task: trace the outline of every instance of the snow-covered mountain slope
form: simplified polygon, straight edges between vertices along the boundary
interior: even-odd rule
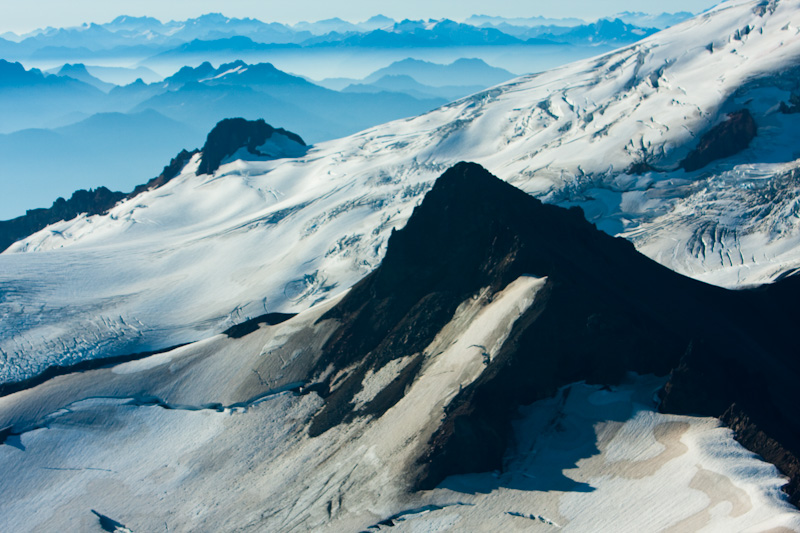
[[[504,84],[421,116],[376,127],[353,136],[317,145],[300,158],[263,162],[232,161],[211,175],[197,175],[197,158],[171,183],[118,205],[105,216],[83,217],[54,225],[12,246],[0,259],[0,352],[3,382],[31,376],[52,364],[168,346],[201,338],[266,311],[297,312],[348,287],[378,264],[391,230],[402,225],[435,177],[457,160],[473,160],[531,194],[561,205],[581,205],[589,218],[611,234],[623,233],[650,255],[678,271],[728,286],[766,282],[798,266],[800,255],[793,193],[797,163],[795,114],[780,113],[780,102],[789,102],[798,82],[795,66],[800,55],[800,2],[733,1],[617,52]],[[688,173],[679,166],[707,130],[744,106],[758,124],[758,135],[746,150]]]
[[[436,491],[406,494],[402,474],[410,452],[424,442],[430,405],[453,386],[452,379],[434,381],[424,389],[424,377],[405,403],[378,423],[356,421],[321,438],[309,439],[302,430],[319,405],[317,396],[277,393],[238,407],[164,406],[123,397],[82,399],[46,416],[40,428],[23,434],[0,448],[4,474],[0,481],[4,504],[0,523],[5,531],[101,531],[93,509],[135,531],[384,531],[495,531],[499,529],[632,532],[649,531],[800,531],[800,514],[783,499],[779,488],[784,482],[775,469],[738,445],[716,419],[658,414],[654,409],[651,396],[662,381],[641,378],[611,389],[578,385],[566,389],[556,399],[531,405],[518,422],[519,446],[508,454],[506,471],[448,478]],[[180,364],[186,356],[177,355],[162,365]],[[111,370],[135,373],[122,365]],[[400,407],[416,407],[403,416]]]
[[[638,254],[628,242],[598,232],[575,211],[542,204],[471,164],[460,164],[442,175],[403,228],[392,235],[382,265],[348,291],[276,325],[244,328],[139,360],[59,377],[0,399],[0,526],[4,531],[97,530],[111,522],[131,531],[287,531],[496,531],[500,529],[590,531],[800,531],[800,514],[780,489],[786,480],[773,467],[737,444],[717,419],[656,413],[656,393],[668,380],[628,373],[631,369],[667,371],[680,361],[688,335],[711,346],[705,361],[723,356],[729,369],[760,355],[747,379],[774,384],[778,403],[793,392],[780,381],[798,376],[779,347],[794,336],[779,319],[796,320],[797,309],[781,310],[772,291],[729,291],[681,277]],[[767,390],[753,403],[738,378],[724,382],[732,391],[718,391],[720,372],[695,375],[705,392],[724,405],[738,401],[758,426],[764,407],[792,432],[799,418],[791,403],[786,417],[771,405]],[[793,301],[798,289],[785,280],[777,283]],[[775,322],[776,334],[759,321]],[[571,383],[584,378],[598,384]]]

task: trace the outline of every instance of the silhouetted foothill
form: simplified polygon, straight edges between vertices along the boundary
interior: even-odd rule
[[[69,220],[82,213],[93,215],[102,213],[114,206],[118,202],[127,196],[123,193],[111,191],[105,187],[95,189],[75,191],[68,201],[61,197],[54,202],[50,208],[44,208],[27,210],[25,215],[6,221],[0,221],[0,251],[4,250],[15,242],[36,232],[51,224],[63,220]]]
[[[746,108],[728,115],[727,119],[714,127],[702,136],[697,146],[681,163],[681,167],[687,171],[697,170],[716,160],[732,156],[746,149],[757,133],[757,126],[751,114]]]
[[[70,220],[82,213],[90,215],[104,214],[122,200],[134,197],[146,191],[163,186],[179,174],[197,150],[190,152],[183,149],[163,170],[161,174],[144,184],[136,186],[130,194],[117,191],[111,191],[105,187],[95,189],[75,191],[69,200],[58,198],[50,208],[44,208],[27,210],[25,215],[6,221],[0,221],[0,251],[7,249],[10,245],[35,233],[54,223],[65,220]]]
[[[446,409],[441,424],[420,456],[418,471],[409,473],[415,488],[431,489],[449,475],[499,469],[511,438],[511,421],[518,407],[552,395],[562,386],[576,381],[612,385],[621,381],[628,371],[666,375],[674,371],[664,396],[664,408],[671,412],[689,412],[719,417],[735,403],[746,413],[750,430],[766,437],[741,440],[750,450],[767,453],[778,443],[784,455],[776,456],[775,463],[792,477],[800,447],[800,424],[792,384],[800,380],[800,364],[793,332],[800,313],[791,302],[800,296],[800,282],[789,277],[766,289],[730,291],[681,276],[638,253],[628,241],[605,234],[586,221],[580,209],[564,209],[541,202],[497,178],[478,165],[462,162],[442,174],[402,229],[392,233],[382,265],[357,284],[321,320],[333,318],[342,323],[326,343],[315,372],[321,376],[330,368],[349,369],[339,381],[322,380],[319,390],[326,403],[311,422],[310,436],[320,435],[335,425],[365,416],[379,417],[398,402],[420,373],[427,348],[465,300],[488,288],[490,298],[523,274],[547,278],[532,306],[517,319],[507,340],[476,381],[462,389]],[[399,375],[369,404],[357,408],[354,400],[366,375],[401,357],[414,356]]]
[[[220,121],[208,135],[206,142],[202,150],[202,158],[198,170],[198,174],[210,174],[217,170],[224,159],[232,155],[241,148],[245,148],[254,155],[260,155],[257,149],[261,146],[276,133],[284,136],[302,146],[306,146],[301,137],[282,128],[274,128],[262,119],[251,121],[241,118],[232,118]]]

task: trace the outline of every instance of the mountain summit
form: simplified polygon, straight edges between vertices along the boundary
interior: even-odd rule
[[[791,324],[800,317],[789,303],[794,295],[800,296],[800,283],[791,278],[761,291],[730,291],[697,282],[666,269],[637,252],[628,241],[608,236],[586,221],[580,208],[567,210],[542,203],[471,163],[460,163],[442,174],[403,229],[392,234],[383,263],[326,315],[344,322],[326,345],[317,371],[330,367],[349,368],[346,379],[337,374],[337,387],[325,383],[326,405],[310,426],[311,435],[322,433],[333,424],[368,414],[379,414],[392,406],[391,395],[383,396],[380,405],[365,404],[362,412],[348,412],[364,376],[408,354],[431,357],[425,350],[453,317],[461,303],[483,293],[490,300],[523,275],[547,280],[538,292],[534,306],[521,316],[495,357],[488,357],[486,371],[454,398],[424,460],[417,486],[431,489],[448,475],[501,468],[511,431],[510,420],[517,406],[553,395],[561,386],[578,381],[611,385],[620,383],[628,372],[666,374],[682,365],[667,388],[666,405],[675,410],[719,417],[733,405],[746,412],[751,430],[773,437],[773,444],[747,442],[759,453],[768,453],[777,443],[787,457],[778,464],[793,477],[792,498],[798,500],[800,441],[800,418],[785,408],[793,403],[791,381],[800,378]],[[413,381],[420,367],[409,368],[395,394]],[[770,394],[752,394],[762,385]]]
[[[7,469],[27,475],[0,477],[0,493],[13,504],[6,518],[12,524],[52,518],[29,510],[43,500],[61,501],[56,515],[61,524],[79,524],[88,519],[111,520],[133,530],[151,530],[170,521],[169,529],[214,530],[236,528],[333,531],[375,529],[416,518],[481,521],[478,530],[524,518],[586,532],[583,516],[608,520],[606,502],[647,495],[642,505],[620,508],[612,519],[649,531],[703,517],[715,501],[736,495],[748,501],[716,511],[704,522],[721,528],[731,520],[741,529],[772,520],[800,526],[800,516],[771,491],[783,482],[769,466],[743,451],[713,419],[657,413],[651,386],[662,383],[665,408],[728,418],[756,452],[780,452],[775,462],[796,480],[798,420],[790,385],[799,378],[793,331],[800,285],[791,278],[759,291],[730,291],[685,278],[642,256],[626,241],[603,234],[584,219],[580,210],[546,205],[470,163],[458,163],[439,178],[401,230],[392,233],[383,263],[346,293],[272,326],[257,320],[246,327],[142,359],[62,376],[0,399],[0,457]],[[683,507],[664,516],[641,509],[679,506],[700,485],[709,497],[702,506]],[[69,496],[56,480],[63,470],[45,465],[69,465],[71,479]],[[135,501],[108,488],[109,484],[129,486],[139,494]],[[568,501],[578,512],[560,511]],[[630,371],[671,377],[640,377]]]
[[[211,174],[217,170],[224,160],[264,158],[296,157],[306,152],[306,145],[300,136],[281,128],[275,129],[263,120],[249,121],[242,118],[234,118],[221,120],[210,132],[201,151],[202,155],[198,170],[199,174]]]

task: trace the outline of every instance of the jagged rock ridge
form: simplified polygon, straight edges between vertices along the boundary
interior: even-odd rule
[[[44,208],[27,210],[25,215],[6,221],[0,221],[0,251],[4,250],[17,241],[39,231],[49,225],[59,221],[72,219],[82,213],[89,215],[95,215],[105,213],[122,200],[134,197],[148,190],[162,186],[178,175],[197,150],[192,151],[182,150],[163,170],[161,174],[144,184],[136,186],[131,193],[112,191],[105,187],[95,189],[75,191],[69,200],[59,197],[50,208]]]
[[[185,166],[198,151],[197,149],[190,151],[184,149],[170,161],[168,165],[164,167],[160,175],[150,180],[145,184],[136,186],[132,192],[126,198],[131,198],[149,190],[163,186],[174,178],[178,176]]]
[[[6,221],[0,221],[0,251],[4,250],[13,243],[44,228],[49,225],[58,221],[71,219],[81,213],[92,215],[102,213],[124,198],[127,194],[117,191],[111,191],[105,187],[100,187],[96,189],[85,190],[81,189],[73,193],[69,200],[59,197],[50,208],[44,208],[27,210],[25,215]]]
[[[416,488],[431,489],[448,475],[501,468],[516,407],[550,396],[564,384],[584,380],[590,383],[615,384],[629,371],[664,375],[675,369],[665,394],[665,409],[720,417],[735,404],[748,418],[750,427],[781,443],[786,453],[775,463],[796,480],[798,472],[792,468],[800,449],[800,418],[792,410],[791,384],[799,375],[791,324],[797,317],[789,295],[800,294],[800,283],[790,277],[767,290],[731,291],[700,283],[672,272],[635,251],[629,242],[603,234],[586,221],[579,209],[567,210],[539,202],[474,164],[460,163],[442,175],[403,229],[392,234],[384,261],[373,273],[352,288],[345,298],[323,317],[341,321],[342,325],[330,338],[316,368],[320,376],[326,368],[350,369],[332,383],[330,376],[318,387],[327,402],[311,423],[310,435],[319,435],[335,425],[363,416],[379,416],[397,402],[419,371],[421,359],[433,355],[422,353],[464,300],[487,286],[495,294],[523,274],[547,278],[547,285],[524,316],[519,319],[499,355],[487,363],[487,370],[452,402],[413,475]],[[355,410],[353,400],[365,376],[398,358],[412,355],[418,358],[373,402]],[[699,364],[685,362],[688,347],[705,346]],[[760,441],[742,440],[759,454],[767,451]]]

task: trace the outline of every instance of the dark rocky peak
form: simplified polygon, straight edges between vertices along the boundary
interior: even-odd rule
[[[757,133],[757,125],[750,112],[746,108],[728,115],[724,121],[712,128],[702,136],[696,148],[681,162],[680,166],[687,171],[693,171],[704,167],[713,161],[732,156],[746,149]]]
[[[327,316],[344,322],[328,344],[318,371],[332,364],[336,369],[355,365],[358,369],[330,394],[327,404],[310,429],[313,436],[355,415],[347,407],[359,388],[365,372],[380,368],[393,359],[422,352],[452,317],[460,304],[486,286],[495,293],[523,274],[549,278],[550,292],[567,304],[554,319],[546,342],[564,352],[563,375],[555,375],[552,363],[533,373],[532,383],[517,383],[509,389],[517,404],[551,394],[559,384],[591,378],[601,382],[619,379],[626,370],[667,373],[678,360],[690,336],[675,337],[673,330],[690,328],[675,301],[669,298],[667,280],[677,275],[640,255],[629,242],[606,235],[586,221],[580,208],[566,209],[544,204],[471,163],[459,163],[439,178],[403,228],[391,235],[382,265],[354,287]],[[627,330],[636,332],[632,341],[613,334]],[[603,340],[586,329],[590,321],[595,331],[605,331]],[[680,285],[701,285],[681,278]]]
[[[251,121],[241,118],[233,118],[220,121],[209,134],[202,150],[202,158],[198,170],[198,174],[211,174],[217,170],[225,158],[230,157],[243,148],[250,154],[257,157],[272,158],[301,155],[306,146],[303,140],[297,135],[281,128],[275,129],[262,119]],[[270,149],[265,148],[268,141],[272,141]]]
[[[792,477],[800,474],[791,470],[800,451],[800,415],[796,414],[792,382],[800,378],[800,362],[793,337],[793,324],[800,316],[790,302],[800,294],[800,283],[788,278],[768,290],[728,291],[683,277],[639,254],[629,242],[603,234],[587,221],[579,209],[568,210],[543,203],[495,177],[476,164],[461,163],[442,174],[402,229],[392,233],[383,263],[348,292],[321,320],[335,319],[341,323],[327,343],[314,371],[320,376],[330,376],[329,369],[347,370],[333,381],[325,377],[316,387],[326,402],[308,429],[313,437],[338,424],[366,416],[379,417],[400,399],[431,355],[424,352],[463,302],[488,286],[490,298],[522,274],[548,278],[533,304],[515,323],[510,336],[477,381],[462,390],[446,410],[443,421],[419,459],[418,470],[410,473],[415,488],[429,489],[451,474],[501,469],[517,407],[555,394],[559,387],[575,381],[615,385],[630,371],[674,376],[664,395],[666,409],[720,417],[736,403],[738,425],[746,418],[752,434],[764,434],[781,445],[787,460],[776,464]],[[371,402],[356,409],[354,400],[365,376],[406,355],[413,356],[399,377]],[[763,447],[758,440],[744,443],[760,454]]]
[[[416,209],[404,228],[391,234],[385,258],[379,268],[357,285],[331,314],[346,316],[359,310],[363,305],[380,307],[380,312],[369,313],[363,318],[376,324],[369,329],[382,336],[382,314],[405,312],[432,293],[447,295],[453,309],[467,297],[483,287],[499,290],[521,275],[548,276],[555,282],[589,286],[589,293],[604,293],[613,301],[621,297],[610,294],[612,284],[642,285],[645,294],[655,299],[664,295],[657,285],[645,282],[644,276],[659,280],[677,275],[637,253],[629,241],[608,236],[588,222],[579,208],[565,209],[543,203],[493,176],[480,166],[472,163],[459,163],[441,176]],[[359,359],[361,350],[354,350],[350,347],[335,352],[349,363]],[[372,335],[361,333],[352,337],[367,345]],[[680,283],[707,288],[682,277]],[[389,301],[391,305],[377,304],[382,300]]]
[[[782,113],[787,114],[795,114],[800,113],[800,94],[793,92],[790,95],[789,101],[788,105],[785,101],[781,101],[779,109]]]

